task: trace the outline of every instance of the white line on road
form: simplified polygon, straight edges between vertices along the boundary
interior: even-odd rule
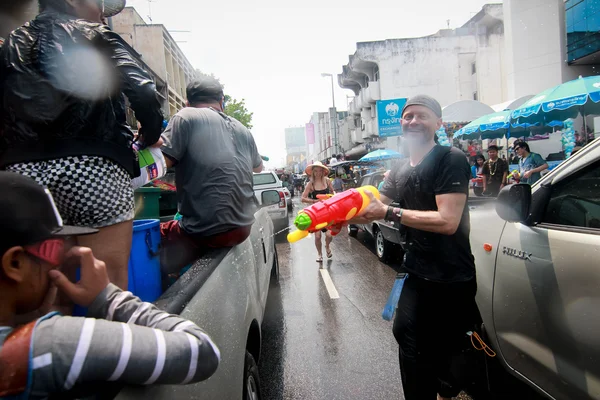
[[[323,280],[328,292],[331,299],[338,299],[339,297],[338,291],[337,291],[335,287],[328,271],[328,270],[324,269],[320,269],[320,272]]]

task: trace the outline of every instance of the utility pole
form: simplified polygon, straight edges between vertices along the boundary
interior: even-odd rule
[[[147,0],[149,8],[149,12],[148,16],[147,16],[151,23],[153,23],[152,17],[152,13],[151,4],[153,1],[154,0]]]
[[[338,139],[338,118],[335,103],[334,83],[333,74],[327,73],[322,73],[321,76],[324,77],[330,77],[331,79],[332,98],[333,110],[333,115],[331,119],[332,124],[333,136],[333,143],[334,153],[336,156],[339,152]]]

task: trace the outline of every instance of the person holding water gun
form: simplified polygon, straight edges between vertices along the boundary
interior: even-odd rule
[[[467,376],[472,367],[452,368],[459,357],[465,357],[472,346],[467,332],[473,332],[477,324],[475,296],[477,287],[474,262],[469,241],[470,226],[469,209],[467,203],[471,173],[468,161],[460,150],[439,145],[434,142],[435,132],[442,126],[442,110],[440,104],[430,96],[420,95],[408,99],[402,111],[403,140],[406,141],[410,156],[394,166],[383,186],[379,198],[368,192],[370,202],[358,216],[349,221],[353,224],[364,224],[384,219],[399,225],[405,252],[404,271],[397,277],[395,287],[401,287],[398,299],[395,319],[393,325],[393,333],[399,345],[399,356],[402,384],[406,400],[434,399],[449,399],[456,396],[472,378]],[[382,316],[390,318],[387,305]],[[388,206],[392,201],[397,202],[401,207]]]
[[[548,165],[544,159],[539,154],[531,152],[529,146],[525,141],[519,140],[514,143],[514,149],[520,158],[519,163],[519,171],[511,173],[512,177],[522,183],[527,183],[531,185],[538,181],[541,177],[541,172],[548,169]]]
[[[322,200],[323,196],[327,197],[327,195],[335,193],[332,183],[328,178],[329,168],[318,161],[306,167],[305,172],[310,178],[309,182],[306,186],[301,199],[302,203],[313,204]],[[318,255],[316,260],[319,264],[323,262],[322,249],[322,232],[325,233],[325,244],[326,254],[329,259],[333,257],[330,246],[332,239],[332,234],[330,230],[324,228],[315,232],[315,244]],[[321,195],[321,199],[317,197]]]

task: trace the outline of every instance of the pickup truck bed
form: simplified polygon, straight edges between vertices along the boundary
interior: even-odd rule
[[[87,385],[85,394],[73,392],[62,394],[56,399],[83,398],[91,392],[96,394],[95,399],[228,399],[241,400],[247,396],[247,379],[259,381],[257,365],[261,350],[261,327],[270,281],[278,278],[278,261],[273,234],[273,223],[264,208],[256,212],[251,234],[247,240],[232,248],[214,250],[204,255],[193,264],[155,303],[160,308],[193,321],[206,331],[220,348],[221,362],[215,374],[207,380],[196,384],[182,386],[173,385],[133,387],[120,384],[101,383],[95,387]]]

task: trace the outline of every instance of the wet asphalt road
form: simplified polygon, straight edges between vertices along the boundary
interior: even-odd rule
[[[403,399],[398,362],[398,348],[391,331],[391,323],[382,319],[381,313],[394,280],[396,264],[387,265],[379,262],[374,252],[373,242],[366,233],[360,231],[356,239],[343,232],[332,243],[333,258],[320,264],[316,262],[316,250],[312,236],[291,245],[282,237],[278,238],[277,250],[279,255],[280,269],[279,284],[272,281],[263,324],[263,348],[259,365],[263,399]],[[340,298],[331,298],[320,268],[326,269]],[[299,208],[298,198],[294,198],[294,216]]]

